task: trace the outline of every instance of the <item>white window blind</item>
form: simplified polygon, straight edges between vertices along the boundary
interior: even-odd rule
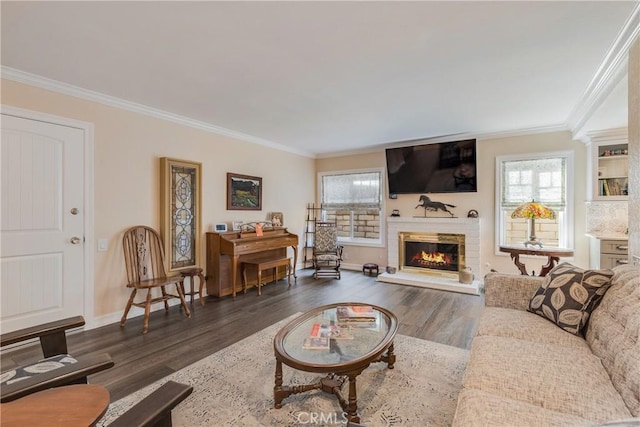
[[[356,173],[329,175],[322,176],[322,203],[325,208],[379,208],[381,203],[381,173],[377,172],[368,172],[364,173]]]
[[[512,213],[521,204],[534,200],[551,208],[556,214],[556,220],[536,220],[536,234],[542,237],[545,247],[556,247],[571,248],[573,244],[573,232],[571,219],[573,214],[572,190],[573,180],[573,153],[569,151],[538,153],[502,156],[496,158],[496,245],[517,245],[526,240],[526,220],[510,218]]]
[[[534,200],[554,209],[563,209],[566,205],[566,157],[547,158],[506,161],[502,162],[502,194],[501,207],[512,209],[526,202]]]
[[[383,225],[382,221],[383,199],[383,170],[369,170],[367,171],[345,172],[331,172],[319,174],[319,190],[323,213],[323,220],[337,223],[339,241],[350,244],[378,246],[382,245],[382,233]]]

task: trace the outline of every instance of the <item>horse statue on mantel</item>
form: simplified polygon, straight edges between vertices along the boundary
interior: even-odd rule
[[[455,205],[447,204],[440,202],[432,201],[429,197],[425,195],[421,195],[419,199],[419,204],[414,208],[423,207],[425,210],[425,218],[427,210],[436,211],[441,210],[450,214],[452,218],[454,215],[451,211],[446,208],[448,207],[455,208]]]

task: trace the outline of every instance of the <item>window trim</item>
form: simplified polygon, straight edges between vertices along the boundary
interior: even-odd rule
[[[570,150],[555,151],[504,155],[495,157],[495,183],[494,206],[494,254],[498,256],[507,256],[508,254],[499,251],[503,229],[503,222],[501,205],[502,193],[502,163],[506,161],[529,160],[535,160],[547,158],[566,157],[566,191],[565,195],[566,199],[566,225],[562,230],[565,235],[566,243],[566,248],[574,249],[575,245],[574,233],[575,223],[574,190],[575,186],[574,179],[574,152]]]
[[[375,172],[380,174],[380,236],[378,240],[351,238],[337,237],[340,244],[351,246],[374,247],[379,248],[386,246],[386,225],[385,214],[386,210],[384,193],[385,189],[385,168],[376,167],[374,168],[369,168],[346,170],[341,170],[323,171],[317,173],[317,195],[318,205],[322,206],[322,191],[323,177],[333,175],[343,175],[363,173],[371,173]]]

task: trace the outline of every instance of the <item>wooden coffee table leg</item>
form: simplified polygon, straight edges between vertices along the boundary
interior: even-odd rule
[[[282,366],[282,362],[278,361],[276,363],[275,377],[274,394],[274,403],[275,401],[274,407],[278,409],[282,407],[282,401],[287,395],[283,390],[282,384],[283,384]]]
[[[357,394],[356,379],[357,375],[349,375],[349,393],[347,410],[347,414],[348,420],[352,422],[359,423],[360,419],[357,413]]]
[[[276,363],[275,377],[274,394],[274,407],[278,409],[282,408],[282,400],[293,394],[303,393],[308,391],[321,389],[323,385],[322,381],[312,384],[289,386],[283,386],[282,362],[277,360]]]
[[[372,362],[386,362],[388,366],[388,369],[394,369],[394,365],[396,360],[396,356],[394,352],[394,343],[392,342],[389,346],[386,353],[382,355],[377,359]]]
[[[394,369],[394,365],[396,360],[396,356],[394,352],[394,343],[392,342],[387,351],[387,359],[388,369]]]

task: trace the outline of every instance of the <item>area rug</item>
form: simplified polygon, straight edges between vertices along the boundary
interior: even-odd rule
[[[173,426],[269,426],[340,425],[346,423],[341,409],[335,397],[317,390],[285,398],[282,409],[273,408],[273,391],[275,367],[273,352],[273,339],[279,329],[292,319],[294,315],[240,341],[110,405],[99,425],[106,425],[168,380],[193,385],[193,393],[173,410]],[[397,361],[393,370],[388,369],[384,363],[374,363],[357,378],[358,410],[362,424],[369,427],[384,426],[447,426],[451,425],[469,354],[466,350],[397,334],[394,342]],[[319,374],[300,372],[283,365],[284,384],[303,384],[319,379]],[[344,394],[348,394],[348,382],[343,389]]]

